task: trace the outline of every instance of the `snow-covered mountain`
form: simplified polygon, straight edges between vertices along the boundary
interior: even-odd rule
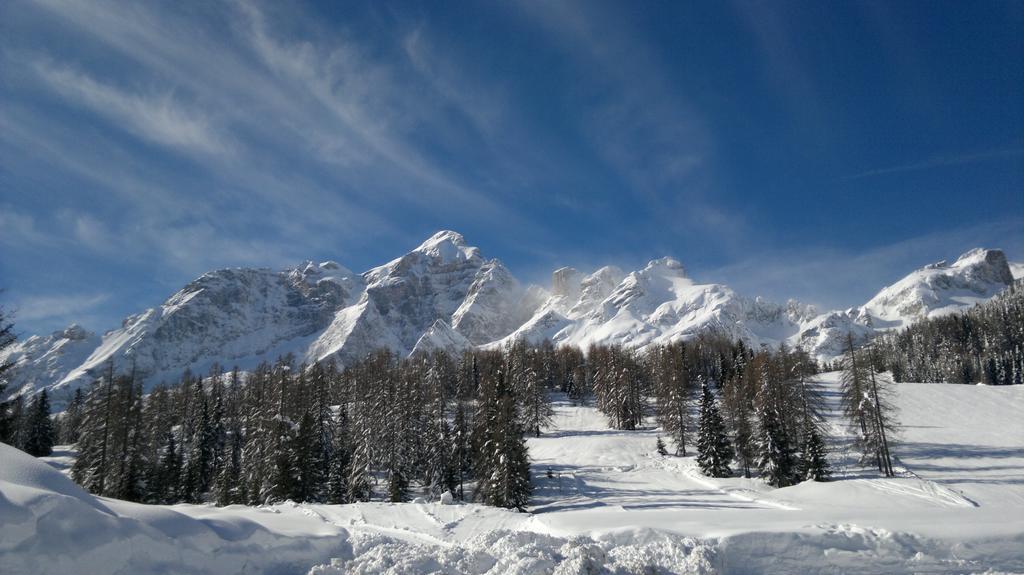
[[[560,345],[620,344],[637,348],[689,338],[712,330],[755,346],[799,345],[821,358],[838,356],[848,333],[861,340],[878,330],[898,328],[917,320],[963,309],[993,296],[1014,281],[1010,266],[1001,250],[974,249],[950,264],[942,262],[921,268],[882,290],[862,306],[824,313],[795,301],[779,304],[738,294],[726,285],[694,281],[677,259],[661,258],[630,274],[610,265],[587,274],[568,267],[553,272],[550,289],[521,285],[498,259],[486,259],[458,233],[442,230],[402,257],[358,275],[334,262],[312,263],[280,271],[265,269],[225,269],[204,274],[157,307],[130,317],[100,338],[76,326],[49,336],[29,338],[4,353],[17,364],[10,391],[25,392],[47,386],[63,394],[90,381],[109,360],[123,370],[133,365],[149,385],[178,379],[186,369],[205,374],[215,364],[246,369],[290,352],[299,363],[332,359],[345,364],[384,346],[401,355],[417,355],[439,350],[457,352],[474,346],[493,347],[520,338],[536,343],[547,338]]]
[[[15,344],[0,354],[0,362],[11,361],[14,365],[14,377],[8,392],[12,394],[25,393],[48,386],[62,379],[71,371],[84,363],[101,342],[100,337],[75,324],[46,336],[32,336]]]
[[[952,265],[942,261],[925,267],[910,274],[894,284],[885,288],[862,307],[872,317],[876,327],[901,327],[923,318],[948,314],[987,300],[1013,282],[1013,276],[1005,255],[999,250],[974,249],[962,255]]]

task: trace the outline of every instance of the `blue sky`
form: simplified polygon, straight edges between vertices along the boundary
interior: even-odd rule
[[[544,282],[555,267],[617,264],[631,270],[667,253],[681,260],[697,280],[726,282],[745,294],[798,298],[827,307],[854,306],[911,269],[980,245],[1004,248],[1013,260],[1024,256],[1024,2],[388,2],[303,4],[288,2],[101,2],[8,0],[0,4],[0,285],[23,333],[43,332],[77,321],[98,332],[115,327],[123,316],[156,304],[203,271],[226,266],[282,266],[332,258],[359,272],[404,253],[438,229],[455,229],[526,281]]]

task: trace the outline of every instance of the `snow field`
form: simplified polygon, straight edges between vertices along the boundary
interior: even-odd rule
[[[473,504],[371,503],[341,506],[285,503],[269,507],[147,506],[90,496],[48,465],[0,444],[0,573],[431,573],[917,573],[1024,572],[1024,388],[915,384],[899,384],[895,396],[903,426],[896,448],[898,476],[888,480],[857,464],[844,424],[833,411],[828,419],[835,481],[774,489],[753,478],[710,479],[697,473],[694,458],[656,455],[657,428],[630,432],[610,430],[597,410],[557,401],[555,427],[528,441],[533,462],[535,495],[528,515]],[[824,374],[818,382],[827,394],[837,388],[838,374]],[[69,454],[60,452],[58,462],[66,466]]]

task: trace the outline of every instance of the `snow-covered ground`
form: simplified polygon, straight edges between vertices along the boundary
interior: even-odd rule
[[[267,508],[139,505],[89,496],[53,468],[0,444],[0,573],[305,573],[424,573],[593,573],[731,573],[798,572],[803,573],[1024,572],[1024,387],[901,384],[895,389],[903,428],[896,449],[899,477],[885,480],[856,464],[844,426],[834,413],[829,417],[836,481],[773,489],[754,479],[709,479],[696,472],[693,457],[660,457],[654,450],[658,430],[612,431],[595,409],[557,402],[556,428],[529,442],[536,492],[529,515],[472,505],[370,503],[344,506],[282,504]],[[834,407],[837,374],[825,374],[819,380]],[[69,453],[61,453],[55,462],[67,466]]]

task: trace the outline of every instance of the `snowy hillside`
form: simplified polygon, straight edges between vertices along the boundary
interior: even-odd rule
[[[895,400],[904,426],[897,448],[897,478],[885,479],[855,463],[844,448],[851,439],[832,402],[827,413],[836,480],[774,489],[755,479],[711,479],[698,474],[693,457],[658,456],[653,449],[658,430],[612,431],[597,410],[557,400],[555,427],[529,443],[535,492],[528,515],[472,504],[406,503],[363,503],[340,506],[286,503],[269,507],[149,506],[90,496],[45,464],[0,444],[0,571],[6,574],[183,572],[326,573],[595,573],[757,573],[761,572],[844,573],[920,573],[1021,572],[1024,568],[1024,399],[1024,387],[899,384]],[[818,377],[827,397],[834,397],[837,373]]]
[[[281,272],[264,269],[224,269],[202,275],[159,306],[125,319],[120,328],[108,332],[100,339],[75,326],[53,336],[31,338],[7,352],[18,364],[9,393],[51,388],[58,409],[72,390],[85,384],[110,360],[122,371],[133,365],[148,386],[177,380],[187,368],[202,375],[214,365],[247,369],[291,352],[299,363],[333,359],[345,364],[383,346],[403,356],[438,349],[455,352],[474,346],[495,347],[512,339],[549,340],[561,345],[619,344],[636,348],[684,339],[709,329],[756,346],[799,345],[823,359],[838,356],[848,332],[861,341],[880,329],[894,329],[920,319],[966,308],[990,298],[1012,282],[1012,271],[1002,251],[974,249],[950,264],[940,262],[912,272],[859,307],[824,313],[795,301],[779,304],[736,293],[726,285],[699,282],[688,275],[679,261],[668,257],[649,262],[643,269],[628,273],[609,265],[587,275],[569,267],[554,271],[550,289],[522,285],[498,259],[486,259],[455,232],[442,230],[402,257],[358,275],[334,262],[304,264]]]
[[[0,362],[9,361],[15,364],[15,377],[10,389],[10,393],[28,392],[48,386],[63,379],[66,374],[84,363],[101,342],[100,338],[76,324],[46,336],[32,336],[11,346],[0,353]]]

